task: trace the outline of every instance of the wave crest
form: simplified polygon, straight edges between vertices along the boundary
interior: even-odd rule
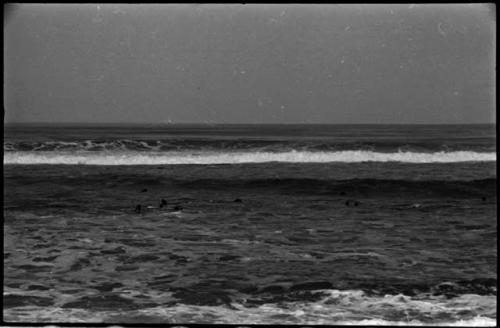
[[[4,157],[4,164],[58,164],[81,165],[152,165],[175,164],[228,164],[251,163],[279,162],[298,163],[318,163],[341,162],[347,163],[368,162],[393,162],[416,163],[441,163],[464,162],[496,161],[496,153],[480,153],[467,151],[424,153],[407,152],[383,153],[368,151],[309,152],[305,151],[294,151],[278,153],[271,152],[147,152],[79,152],[5,152]]]

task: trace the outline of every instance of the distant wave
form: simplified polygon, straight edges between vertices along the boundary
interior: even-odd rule
[[[67,141],[60,141],[62,140],[52,141],[34,142],[28,141],[4,142],[4,151],[79,151],[83,150],[88,151],[99,151],[122,150],[140,151],[163,150],[162,146],[167,148],[174,149],[176,147],[175,143],[171,144],[167,142],[142,140],[136,140],[123,139],[119,140],[89,140]]]
[[[496,161],[496,153],[487,153],[464,151],[424,153],[412,152],[402,152],[384,153],[371,151],[351,150],[349,151],[317,152],[303,151],[273,152],[209,152],[205,151],[195,152],[191,151],[151,152],[114,151],[104,152],[67,152],[55,151],[47,152],[25,151],[10,151],[4,153],[4,164],[58,164],[81,165],[151,165],[174,164],[227,164],[250,163],[280,162],[297,163],[318,163],[341,162],[347,163],[370,162],[436,163],[475,162]]]
[[[90,151],[94,152],[105,151],[136,151],[140,152],[159,151],[250,151],[269,152],[306,151],[322,152],[333,151],[368,151],[389,153],[399,151],[428,153],[444,151],[446,152],[459,151],[495,152],[496,144],[487,138],[479,139],[451,140],[379,140],[334,140],[310,139],[269,139],[261,138],[241,139],[237,138],[233,139],[213,139],[190,137],[192,138],[178,138],[154,140],[142,139],[123,139],[75,140],[69,141],[57,140],[35,141],[4,141],[4,151],[37,151],[41,152],[58,151]]]

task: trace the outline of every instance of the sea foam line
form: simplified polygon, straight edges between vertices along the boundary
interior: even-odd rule
[[[314,325],[319,324],[352,325],[453,326],[496,326],[496,295],[464,294],[450,299],[440,296],[422,294],[416,298],[399,294],[395,295],[373,296],[366,295],[362,290],[345,290],[325,289],[316,291],[322,293],[322,298],[316,301],[301,301],[278,303],[267,303],[257,306],[246,307],[245,302],[232,302],[230,308],[226,305],[198,305],[177,303],[173,306],[157,305],[124,312],[117,309],[100,310],[77,309],[55,306],[50,307],[22,306],[4,310],[4,316],[10,321],[29,321],[50,320],[78,322],[127,322],[141,316],[145,321],[149,318],[167,323],[184,322],[196,323],[241,324],[287,324]],[[169,296],[152,293],[148,295],[154,300],[164,299]]]
[[[57,164],[80,165],[151,165],[174,164],[228,164],[251,163],[279,162],[298,163],[317,163],[340,162],[348,163],[365,162],[393,162],[416,163],[440,163],[496,161],[496,153],[485,153],[466,151],[424,153],[406,152],[385,153],[369,151],[346,151],[324,152],[293,151],[285,152],[193,152],[189,151],[171,152],[136,152],[128,151],[120,152],[116,151],[102,152],[53,152],[16,151],[4,153],[4,164]]]

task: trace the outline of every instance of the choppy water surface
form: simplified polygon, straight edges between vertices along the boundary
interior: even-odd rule
[[[206,323],[372,324],[496,325],[497,241],[495,161],[469,161],[449,163],[375,162],[282,163],[195,165],[190,164],[122,166],[4,164],[4,319],[13,322]],[[142,204],[141,214],[134,211],[136,204]],[[80,138],[86,140],[90,137],[80,130]],[[167,205],[159,208],[160,199],[166,199]],[[11,135],[7,140],[12,143],[19,142]]]

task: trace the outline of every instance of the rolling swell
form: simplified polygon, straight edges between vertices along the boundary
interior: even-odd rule
[[[277,189],[283,192],[293,193],[296,192],[344,195],[363,194],[370,194],[375,193],[379,195],[388,194],[422,194],[437,197],[444,194],[448,196],[464,197],[473,196],[478,196],[486,194],[491,195],[496,194],[496,179],[492,178],[486,179],[467,181],[442,181],[436,180],[420,181],[398,180],[364,179],[336,180],[302,179],[289,178],[287,179],[263,179],[241,180],[203,179],[199,179],[191,181],[172,181],[180,187],[218,189],[222,190],[233,189],[255,189],[262,190]]]

